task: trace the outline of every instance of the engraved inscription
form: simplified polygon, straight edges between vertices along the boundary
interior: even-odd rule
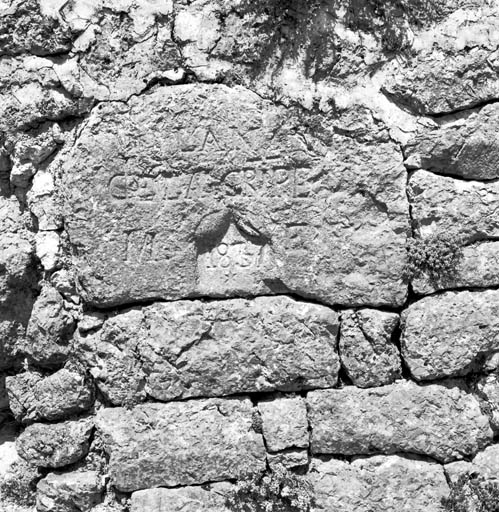
[[[124,261],[133,263],[151,262],[158,261],[156,233],[150,232],[145,232],[141,230],[129,231],[125,233],[125,238]]]
[[[256,245],[244,240],[227,243],[223,242],[206,255],[205,263],[208,270],[213,270],[217,269],[222,270],[235,271],[253,268],[251,269],[259,268],[263,262],[265,251],[265,247]]]
[[[278,158],[269,160],[257,160],[249,162],[242,167],[225,173],[221,176],[204,172],[199,172],[177,176],[168,175],[159,172],[155,175],[144,175],[120,174],[113,176],[109,183],[109,193],[112,199],[118,201],[151,202],[162,203],[166,201],[191,200],[201,199],[219,193],[229,197],[240,196],[250,196],[293,198],[305,198],[311,196],[314,188],[318,186],[327,176],[319,170],[307,167],[293,167]]]

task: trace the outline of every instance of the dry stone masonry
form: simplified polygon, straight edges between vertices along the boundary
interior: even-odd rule
[[[499,4],[492,0],[285,0],[3,0],[0,9],[0,512],[401,512],[446,512],[446,501],[470,475],[499,488],[499,100]],[[293,480],[272,497],[263,491],[278,473]],[[236,499],[254,483],[253,501],[238,509]]]

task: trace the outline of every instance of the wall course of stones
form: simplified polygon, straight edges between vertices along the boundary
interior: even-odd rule
[[[494,2],[449,0],[425,4],[343,0],[310,1],[240,0],[89,1],[7,0],[0,9],[0,404],[0,512],[219,512],[231,511],[227,501],[247,473],[271,472],[282,465],[314,488],[315,502],[310,511],[443,511],[450,484],[468,472],[496,482],[499,421],[498,252],[498,44],[499,9]],[[444,274],[436,275],[423,260],[450,239],[457,250]],[[9,491],[26,462],[35,479],[23,505]]]

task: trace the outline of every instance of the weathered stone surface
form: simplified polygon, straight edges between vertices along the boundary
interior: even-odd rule
[[[40,374],[32,372],[23,373],[7,378],[7,387],[9,395],[11,409],[18,421],[35,421],[40,419],[53,420],[61,419],[86,410],[91,407],[93,400],[93,389],[87,378],[79,372],[62,369],[44,379]]]
[[[57,468],[71,464],[83,458],[88,452],[90,435],[93,428],[93,422],[87,418],[82,420],[73,420],[52,424],[36,423],[27,427],[17,439],[16,446],[19,453],[27,462],[40,467]]]
[[[14,462],[19,461],[19,456],[16,449],[15,443],[17,435],[17,429],[14,422],[4,423],[2,422],[0,429],[0,482],[5,477]]]
[[[171,38],[172,30],[172,2],[137,2],[124,1],[118,5],[108,1],[105,9],[96,10],[97,3],[93,6],[95,10],[84,14],[88,21],[85,31],[74,46],[75,58],[60,65],[57,69],[66,88],[72,92],[100,100],[125,100],[134,94],[138,94],[155,81],[163,80],[167,83],[173,83],[184,78],[184,72],[175,72],[182,63],[179,51]],[[144,10],[149,9],[148,16],[153,20],[145,20],[144,16],[134,16],[133,7]],[[66,4],[65,15],[78,15],[74,5]]]
[[[64,26],[54,17],[45,15],[41,9],[40,3],[36,0],[27,0],[23,1],[11,1],[8,9],[3,4],[0,19],[0,55],[10,55],[24,52],[41,55],[57,54],[70,51],[72,36],[68,26]]]
[[[145,488],[161,486],[168,487],[234,479],[242,472],[263,470],[265,462],[265,452],[262,436],[251,429],[253,408],[249,399],[245,398],[213,399],[163,404],[142,404],[129,411],[122,408],[102,409],[97,412],[96,425],[102,435],[106,451],[110,455],[109,470],[112,484],[119,490],[128,492]]]
[[[320,138],[292,111],[277,107],[242,88],[199,84],[157,89],[150,94],[132,98],[128,104],[116,103],[102,104],[93,113],[64,165],[65,222],[72,245],[78,250],[74,260],[86,302],[97,305],[110,305],[155,298],[176,299],[195,295],[222,296],[269,293],[288,290],[333,304],[402,305],[407,292],[403,271],[406,258],[405,244],[408,227],[408,211],[405,190],[406,175],[399,151],[393,143],[361,143],[338,134]]]
[[[495,444],[486,448],[474,457],[471,462],[461,461],[450,463],[444,466],[445,471],[452,482],[456,482],[461,475],[468,473],[468,474],[477,473],[486,478],[492,478],[497,479],[499,474],[499,445]]]
[[[58,233],[54,231],[40,231],[35,235],[36,249],[36,255],[40,261],[45,271],[50,272],[54,271],[59,266],[60,260],[60,237]]]
[[[413,288],[416,293],[422,295],[426,295],[440,290],[462,288],[482,288],[499,286],[499,242],[493,241],[488,242],[478,242],[461,248],[457,257],[448,272],[441,276],[435,275],[431,276],[426,270],[412,280]]]
[[[40,170],[34,176],[31,187],[27,195],[30,211],[36,216],[38,224],[38,229],[42,231],[62,229],[62,212],[59,205],[55,199],[55,193],[56,191],[53,177],[49,172]]]
[[[499,205],[499,184],[495,182],[464,181],[437,175],[420,169],[411,176],[408,188],[408,194],[412,207],[412,218],[418,235],[423,245],[425,239],[431,236],[437,237],[443,234],[451,234],[459,244],[464,245],[449,271],[441,276],[431,276],[424,272],[413,280],[414,290],[420,294],[427,294],[439,289],[473,287],[489,287],[499,285],[498,273],[499,263],[497,254],[498,242],[491,240],[499,236],[499,226],[495,213]]]
[[[496,103],[484,107],[477,113],[462,121],[419,136],[406,145],[405,150],[406,164],[414,168],[433,170],[442,174],[454,175],[474,180],[487,180],[499,177],[499,145],[496,138],[496,134],[499,127],[499,107]]]
[[[485,400],[489,412],[491,425],[493,429],[499,430],[499,377],[498,372],[480,377],[476,385],[477,392],[480,397]]]
[[[447,497],[449,490],[442,466],[421,460],[395,455],[391,456],[378,456],[356,459],[350,463],[344,461],[332,459],[328,461],[315,459],[310,477],[315,489],[318,511],[327,511],[340,510],[344,512],[398,512],[402,510],[441,512],[445,510],[441,502],[442,498]]]
[[[20,205],[15,197],[4,197],[0,188],[0,369],[7,369],[15,364],[19,347],[24,338],[33,302],[33,289],[35,285],[35,276],[33,258],[32,236],[29,231],[26,216],[21,213]]]
[[[457,10],[435,30],[433,27],[415,36],[410,57],[405,59],[391,59],[391,73],[386,70],[384,89],[396,102],[420,114],[441,114],[466,109],[495,98],[499,95],[499,81],[498,76],[499,64],[497,46],[499,41],[495,28],[498,22],[498,10],[494,5],[486,6],[482,2],[481,9]]]
[[[341,362],[353,384],[359,387],[372,387],[391,383],[401,376],[402,371],[400,356],[397,348],[391,339],[394,331],[398,325],[400,317],[396,314],[377,310],[364,309],[360,310],[349,310],[341,313],[341,334],[339,344]]]
[[[266,444],[268,450],[274,452],[290,448],[307,448],[309,443],[308,424],[306,406],[304,399],[298,396],[278,397],[273,399],[265,400],[258,403],[258,409],[262,418],[263,434]]]
[[[178,398],[217,396],[248,392],[299,390],[316,387],[328,387],[336,385],[339,368],[339,360],[336,350],[336,338],[339,325],[337,313],[327,307],[297,301],[287,297],[260,297],[252,300],[235,299],[223,301],[179,301],[168,303],[159,303],[139,309],[132,309],[108,318],[101,329],[95,332],[81,333],[76,337],[75,351],[94,377],[99,388],[115,404],[122,404],[129,400],[141,401],[148,394],[157,399],[166,401]]]
[[[26,416],[29,421],[34,412],[32,407],[29,406],[36,401],[35,394],[35,388],[43,378],[41,374],[33,371],[34,372],[27,372],[12,376],[6,378],[7,391],[9,394],[10,408],[17,421],[21,421]]]
[[[31,357],[37,364],[49,367],[64,363],[67,357],[70,346],[70,339],[75,327],[75,321],[73,315],[67,309],[61,295],[52,286],[44,285],[34,305],[27,330],[28,341],[23,351]]]
[[[375,389],[360,389],[353,387],[309,392],[307,399],[310,425],[312,429],[311,442],[312,452],[318,454],[340,454],[345,455],[406,452],[426,455],[444,462],[473,455],[492,439],[492,433],[487,416],[481,412],[478,399],[454,385],[431,385],[421,386],[409,381],[405,381]]]
[[[202,487],[198,486],[187,487],[175,489],[151,489],[133,492],[131,499],[131,512],[179,512],[183,511],[208,512],[229,512],[225,505],[226,495],[231,491],[232,485],[227,483],[221,482]]]
[[[280,452],[274,453],[269,453],[267,457],[268,464],[272,468],[281,465],[289,469],[301,467],[309,465],[309,457],[307,449],[288,449]]]
[[[476,181],[465,181],[437,175],[420,169],[411,175],[408,192],[412,208],[412,218],[419,233],[423,238],[431,234],[449,231],[463,235],[468,240],[477,240],[495,237],[499,236],[499,220],[495,214],[499,201],[499,183],[493,182],[484,183]]]
[[[15,197],[5,198],[0,193],[0,306],[4,306],[15,291],[19,288],[25,287],[30,285],[32,278],[32,274],[31,270],[33,249],[31,243],[31,236],[27,228],[25,219],[21,212],[19,204]]]
[[[64,88],[54,67],[53,59],[29,55],[16,57],[3,57],[0,61],[0,84],[2,88],[0,95],[0,129],[6,133],[11,134],[19,130],[25,130],[46,122],[48,118],[53,121],[79,115],[90,110],[94,99],[81,97],[72,97]],[[32,176],[35,169],[26,162],[26,173]],[[24,178],[22,183],[16,182],[17,185],[26,186],[27,182]],[[18,162],[14,162],[16,168]]]
[[[36,506],[38,512],[88,512],[96,505],[102,501],[104,486],[104,482],[101,476],[95,471],[71,471],[71,472],[59,474],[55,473],[50,473],[44,478],[38,482],[37,487]]]
[[[402,314],[402,334],[401,343],[402,355],[414,378],[418,380],[433,379],[465,374],[480,366],[483,357],[499,350],[499,291],[495,290],[449,292],[425,298],[410,305]]]

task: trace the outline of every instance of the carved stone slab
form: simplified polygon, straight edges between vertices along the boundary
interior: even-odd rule
[[[62,189],[65,202],[65,220],[80,281],[87,302],[96,305],[110,305],[157,298],[174,299],[197,296],[236,296],[289,291],[332,304],[402,305],[407,288],[403,280],[408,209],[404,188],[406,175],[399,150],[391,142],[363,143],[311,127],[293,110],[275,106],[243,88],[218,85],[162,87],[150,94],[133,98],[127,103],[100,104],[89,119],[63,169]]]

